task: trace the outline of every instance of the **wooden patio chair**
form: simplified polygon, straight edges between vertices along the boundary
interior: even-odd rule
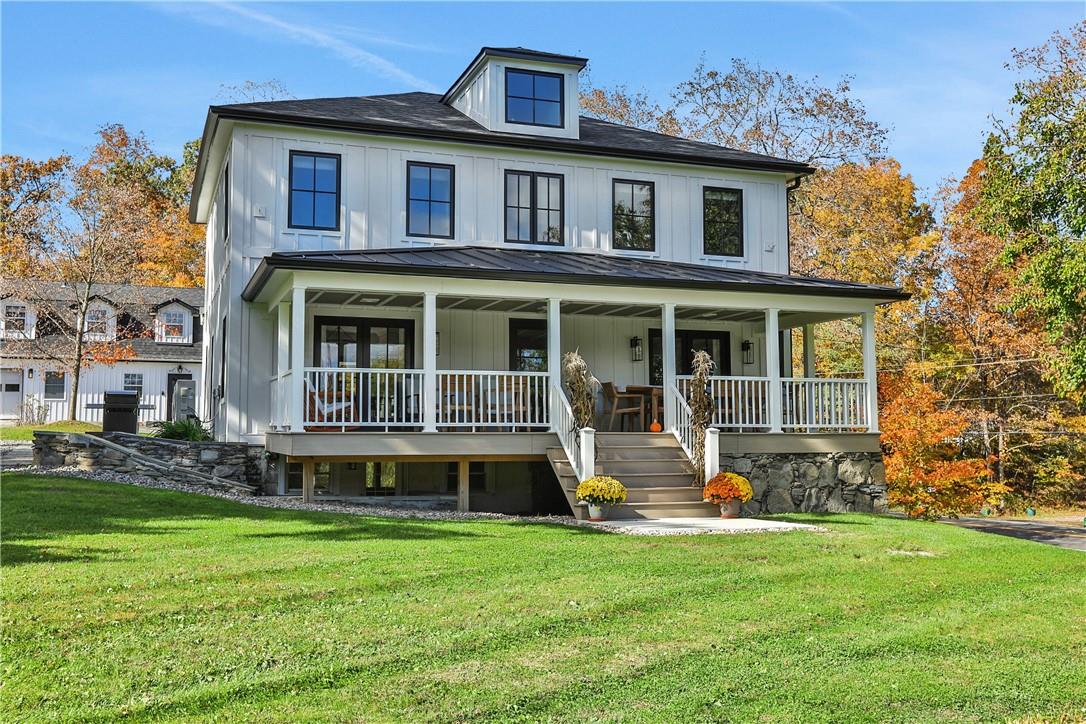
[[[333,422],[343,421],[343,426],[348,430],[357,430],[361,428],[351,424],[357,420],[357,394],[348,394],[341,390],[326,389],[319,391],[308,377],[305,381],[306,391],[306,419],[314,423]],[[312,432],[322,432],[337,431],[337,427],[329,427],[314,425],[307,425],[304,430]]]
[[[624,427],[625,419],[631,415],[637,415],[640,423],[638,431],[645,431],[645,421],[644,398],[642,394],[618,392],[613,382],[603,382],[601,385],[604,397],[605,406],[610,415],[608,429],[613,430],[616,416],[620,416],[620,429]]]
[[[454,375],[451,379],[447,377],[440,377],[438,395],[441,405],[439,414],[438,424],[446,426],[457,423],[472,423],[477,422],[478,414],[478,408],[475,387],[475,377]]]

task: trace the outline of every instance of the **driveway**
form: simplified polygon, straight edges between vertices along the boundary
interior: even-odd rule
[[[1013,537],[1086,552],[1086,527],[1077,527],[1055,523],[1019,520],[1004,520],[988,518],[961,518],[944,520],[943,522],[980,531]]]

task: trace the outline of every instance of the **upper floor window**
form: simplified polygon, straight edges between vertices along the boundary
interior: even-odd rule
[[[288,207],[289,227],[294,228],[324,230],[339,230],[340,155],[291,151],[289,180],[290,192]]]
[[[737,189],[705,187],[703,191],[703,206],[704,254],[709,255],[743,257],[742,191]]]
[[[613,183],[613,248],[624,250],[655,251],[655,220],[654,187],[653,182],[630,181],[615,179]]]
[[[20,304],[4,304],[3,325],[3,330],[6,336],[25,336],[27,329],[27,306]]]
[[[506,171],[505,210],[506,217],[505,238],[507,242],[561,244],[563,240],[563,179],[561,175],[515,171]]]
[[[556,127],[563,127],[564,106],[563,95],[563,75],[533,71],[506,69],[506,122],[510,123]]]
[[[165,309],[158,312],[157,317],[157,342],[188,342],[188,335],[186,330],[188,314],[180,309]]]
[[[60,400],[65,398],[66,390],[66,374],[62,371],[45,371],[44,376],[44,386],[43,393],[44,399],[51,400]]]
[[[97,337],[108,337],[109,328],[108,321],[108,313],[106,309],[100,307],[96,307],[87,310],[85,321],[85,328],[87,335]]]
[[[454,167],[449,165],[414,162],[408,162],[407,203],[407,235],[427,237],[453,238],[454,220]]]

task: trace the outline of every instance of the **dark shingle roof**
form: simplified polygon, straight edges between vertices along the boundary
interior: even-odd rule
[[[465,246],[446,246],[417,249],[396,249],[298,252],[279,252],[264,258],[243,292],[243,299],[253,300],[275,269],[312,269],[565,283],[773,292],[825,296],[861,297],[886,301],[909,298],[900,288],[858,283],[632,257],[589,251],[531,250],[497,247]]]
[[[441,102],[441,96],[431,93],[411,92],[386,95],[245,103],[212,107],[210,112],[222,118],[281,122],[285,123],[505,146],[515,146],[582,154],[599,155],[802,174],[812,171],[808,164],[675,137],[582,116],[580,120],[580,137],[576,139],[558,138],[490,131],[448,105]]]
[[[200,312],[204,303],[204,288],[103,284],[92,287],[93,294],[114,307],[118,313],[126,317],[125,328],[136,333],[153,329],[154,312],[172,301],[176,301],[193,309],[193,340],[192,344],[162,343],[156,342],[153,337],[138,337],[128,340],[137,360],[180,362],[201,362],[201,331]],[[45,303],[54,309],[76,300],[73,290],[60,282],[33,282],[32,293],[21,291],[12,285],[4,285],[3,298],[15,297],[32,305]],[[32,340],[0,339],[0,355],[9,358],[32,358],[41,356],[42,346],[50,344],[49,336]]]

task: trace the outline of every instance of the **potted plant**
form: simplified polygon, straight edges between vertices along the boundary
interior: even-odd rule
[[[733,472],[720,472],[706,483],[703,490],[703,501],[720,505],[720,518],[738,518],[740,513],[740,505],[750,501],[754,495],[749,480]]]
[[[627,496],[627,491],[624,485],[615,478],[607,476],[595,476],[580,483],[577,488],[576,493],[577,500],[588,505],[590,521],[602,521],[606,519],[611,507],[618,505],[625,501]]]

